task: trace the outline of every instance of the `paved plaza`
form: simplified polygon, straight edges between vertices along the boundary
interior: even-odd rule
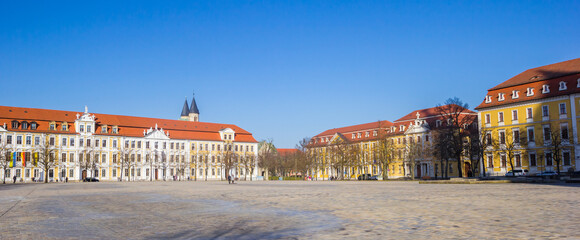
[[[190,239],[478,239],[580,239],[580,185],[504,184],[419,184],[415,182],[272,181],[262,182],[240,182],[233,185],[216,182],[128,182],[21,184],[0,185],[0,239],[161,239],[165,238]]]

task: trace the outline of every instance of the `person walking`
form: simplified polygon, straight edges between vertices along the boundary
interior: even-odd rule
[[[17,178],[15,174],[13,177],[13,184],[17,183],[16,182],[16,180]]]
[[[231,175],[228,175],[227,180],[228,178],[228,184],[231,184],[232,180]]]

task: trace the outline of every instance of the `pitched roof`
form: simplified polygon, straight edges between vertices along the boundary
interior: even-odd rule
[[[280,156],[285,156],[297,153],[300,151],[298,149],[282,148],[277,148],[277,151]]]
[[[117,136],[140,137],[144,136],[143,131],[157,126],[170,134],[169,138],[176,139],[221,141],[221,137],[219,131],[226,128],[230,128],[235,131],[235,142],[257,142],[249,132],[235,125],[229,124],[184,121],[164,119],[139,117],[118,115],[103,114],[95,113],[95,121],[97,126],[95,130],[95,135],[108,135]],[[38,126],[37,132],[58,133],[77,134],[73,124],[77,118],[77,114],[82,115],[82,112],[41,109],[0,106],[0,125],[6,123],[8,126],[8,130],[13,131],[10,127],[10,123],[14,120],[20,121],[37,122]],[[102,134],[102,130],[105,125],[109,127],[114,126],[118,126],[118,134],[113,134],[110,130]],[[49,130],[49,123],[53,121],[58,125],[57,131]],[[65,121],[68,125],[68,131],[60,131],[60,127]],[[26,130],[30,132],[35,130]]]
[[[189,114],[189,107],[187,102],[187,98],[186,98],[182,109],[181,116],[188,116]]]
[[[356,132],[360,131],[376,129],[381,128],[387,128],[392,126],[393,124],[392,122],[385,120],[381,120],[383,121],[379,121],[368,123],[337,128],[327,130],[315,136],[314,137],[314,138],[324,136],[330,136],[335,134],[336,133],[345,133]]]
[[[194,113],[199,114],[199,112],[195,99],[195,97],[193,97],[191,105],[189,112],[190,113]]]
[[[413,111],[406,115],[400,118],[393,122],[395,124],[399,122],[417,119],[417,113],[419,113],[419,118],[421,118],[432,117],[440,115],[437,111],[437,107],[431,107],[433,108],[429,108],[417,110]],[[464,113],[476,113],[468,109],[464,109]],[[445,107],[449,105],[444,105],[441,107]]]
[[[566,61],[543,66],[535,68],[529,69],[488,90],[490,91],[523,84],[540,81],[546,80],[569,75],[580,73],[580,58],[579,58]]]

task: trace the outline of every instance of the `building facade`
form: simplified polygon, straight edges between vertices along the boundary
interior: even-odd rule
[[[316,160],[318,167],[312,171],[317,179],[333,177],[354,179],[363,174],[367,174],[385,176],[389,178],[410,178],[441,177],[443,171],[442,166],[448,167],[447,176],[458,176],[457,165],[457,160],[449,157],[445,163],[433,155],[433,147],[434,131],[450,124],[449,117],[442,114],[435,108],[429,108],[414,111],[393,122],[387,121],[380,121],[327,130],[313,137],[308,147],[308,151]],[[457,116],[461,119],[468,117],[475,119],[476,113],[464,108],[458,108]],[[473,124],[465,127],[476,130],[476,121]],[[462,162],[468,165],[472,161],[462,158]],[[464,171],[466,177],[468,171]]]
[[[578,139],[578,116],[580,112],[580,58],[544,66],[527,70],[488,90],[484,100],[477,108],[480,122],[480,133],[486,136],[489,140],[489,145],[485,154],[485,159],[482,163],[482,169],[489,175],[502,175],[513,169],[520,169],[527,170],[532,174],[548,171],[565,171],[574,170],[576,166],[576,159],[580,158]]]
[[[226,179],[227,175],[254,180],[258,174],[257,165],[257,142],[249,132],[235,125],[199,122],[199,111],[194,99],[191,106],[183,109],[180,120],[173,120],[102,114],[90,113],[86,107],[84,112],[79,112],[0,106],[0,155],[3,171],[0,171],[0,178],[11,178],[16,176],[17,181],[29,182],[34,180],[63,181],[78,181],[88,177],[98,178],[102,181],[116,181],[120,180],[141,181],[170,180],[215,180]],[[45,172],[44,163],[49,165]]]

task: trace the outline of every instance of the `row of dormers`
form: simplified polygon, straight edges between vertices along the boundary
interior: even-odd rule
[[[30,130],[38,130],[39,125],[36,121],[29,122],[24,120],[24,121],[13,120],[11,123],[11,129]],[[68,122],[61,122],[59,125],[56,121],[52,121],[47,124],[49,125],[48,130],[53,131],[69,131],[70,127]],[[84,133],[94,133],[93,129],[91,124],[79,124],[77,132]],[[102,125],[100,133],[106,134],[109,133],[109,129],[108,125]],[[110,129],[112,134],[118,134],[118,126],[112,126]],[[6,124],[4,124],[4,128],[6,129]],[[58,128],[60,124],[60,129]]]
[[[567,82],[563,81],[559,81],[558,91],[563,91],[568,90]],[[550,93],[550,88],[549,84],[543,84],[542,87],[541,92],[542,94],[546,94]],[[534,96],[535,92],[534,93],[534,88],[530,87],[529,86],[526,90],[525,94],[529,97]],[[511,95],[512,99],[518,99],[520,96],[520,91],[518,90],[513,90]],[[498,101],[500,102],[505,100],[505,93],[498,93]],[[485,99],[485,103],[492,103],[493,99],[493,97],[489,95],[486,95]],[[576,88],[580,88],[580,77],[578,80],[577,78],[577,83]]]

